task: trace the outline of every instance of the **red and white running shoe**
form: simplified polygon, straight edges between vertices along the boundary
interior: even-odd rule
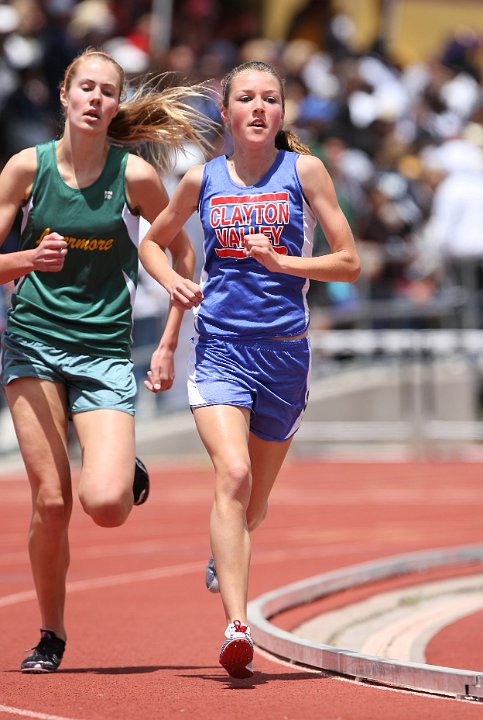
[[[219,661],[231,677],[245,679],[253,676],[252,662],[253,658],[254,650],[253,642],[250,635],[250,628],[238,620],[235,620],[229,624],[225,632],[226,641],[223,644],[220,651]]]

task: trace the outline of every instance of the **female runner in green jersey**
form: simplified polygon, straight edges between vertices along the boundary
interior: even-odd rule
[[[100,527],[116,527],[125,522],[134,504],[142,502],[149,490],[147,473],[135,457],[134,398],[136,390],[130,353],[132,314],[137,278],[140,216],[151,222],[167,204],[167,193],[153,164],[126,149],[148,142],[152,148],[180,148],[187,139],[204,146],[199,119],[186,103],[188,93],[200,93],[199,88],[171,88],[160,91],[152,85],[143,87],[127,102],[123,102],[124,70],[110,55],[87,49],[68,66],[59,94],[66,121],[60,139],[21,151],[10,159],[0,175],[0,244],[5,240],[20,209],[23,216],[19,251],[0,255],[0,283],[16,282],[6,329],[2,338],[2,380],[32,492],[32,515],[29,536],[29,552],[41,619],[41,640],[20,665],[23,672],[55,672],[62,659],[66,638],[64,611],[69,553],[68,529],[73,499],[68,447],[68,421],[71,417],[83,453],[77,494],[84,509]],[[195,255],[184,231],[171,246],[173,269],[166,258],[164,268],[171,291],[171,308],[159,350],[164,354],[163,389],[169,389],[173,380],[173,356],[183,311],[178,305],[176,278],[192,276]]]

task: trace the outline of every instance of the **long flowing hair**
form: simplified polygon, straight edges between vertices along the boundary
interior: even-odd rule
[[[67,68],[61,86],[68,92],[77,68],[80,63],[94,56],[112,64],[116,69],[120,79],[119,108],[108,129],[108,138],[113,144],[127,147],[139,154],[145,154],[162,170],[167,170],[177,152],[182,152],[187,143],[194,143],[206,156],[212,148],[212,140],[220,131],[219,125],[213,120],[199,112],[196,105],[212,100],[210,90],[203,84],[184,85],[168,84],[174,82],[174,74],[166,73],[156,76],[145,76],[132,92],[126,92],[126,82],[124,69],[111,55],[92,48],[87,48],[75,58]]]

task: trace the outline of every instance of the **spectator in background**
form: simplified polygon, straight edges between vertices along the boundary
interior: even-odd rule
[[[360,243],[371,248],[378,258],[378,262],[374,264],[370,287],[370,299],[380,301],[405,297],[410,280],[408,276],[408,268],[414,259],[414,249],[412,241],[412,232],[421,220],[421,212],[410,195],[407,180],[396,172],[384,172],[375,175],[371,180],[368,188],[369,210],[364,220],[359,223],[357,233]]]
[[[481,312],[483,308],[483,153],[480,148],[468,141],[460,138],[448,141],[437,148],[429,148],[422,156],[435,178],[435,188],[428,220],[424,229],[424,243],[440,260],[441,271],[446,286],[461,287],[468,295],[467,300],[462,309],[461,321],[464,327],[482,327]]]
[[[453,139],[442,144],[437,148],[428,148],[422,158],[439,177],[434,193],[429,220],[427,226],[428,242],[432,243],[444,259],[483,259],[483,216],[482,212],[483,184],[483,153],[478,147],[463,139]]]
[[[170,46],[165,50],[153,49],[152,34],[159,31],[151,2],[144,0],[115,3],[105,0],[14,0],[0,4],[0,166],[18,149],[54,135],[60,115],[57,88],[63,68],[80,49],[91,44],[106,50],[134,74],[176,69],[178,82],[208,80],[216,90],[221,77],[238,62],[255,59],[271,62],[286,78],[286,127],[291,127],[316,154],[323,156],[325,143],[343,140],[348,151],[362,151],[373,164],[373,174],[398,172],[402,157],[417,156],[427,144],[437,146],[464,132],[470,123],[481,124],[481,35],[476,28],[457,27],[432,57],[400,68],[381,40],[364,49],[355,46],[355,27],[349,16],[335,12],[333,2],[307,2],[294,12],[284,41],[262,37],[262,15],[252,2],[221,3],[214,0],[173,0]],[[417,254],[425,252],[417,222],[407,235]],[[424,216],[428,206],[429,184],[422,183],[423,193],[414,198]],[[353,207],[355,226],[366,222],[366,208]],[[202,100],[197,109],[212,118],[213,105]],[[314,303],[331,301],[316,292],[311,299]],[[357,176],[350,189],[356,193]],[[362,194],[368,189],[360,183]]]

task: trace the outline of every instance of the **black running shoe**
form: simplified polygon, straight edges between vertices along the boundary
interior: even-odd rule
[[[33,648],[31,654],[22,661],[21,666],[21,671],[25,673],[48,673],[55,672],[59,666],[61,662],[65,648],[65,641],[61,639],[52,631],[41,629],[41,639],[37,646]]]
[[[134,505],[142,505],[147,499],[149,494],[150,486],[149,476],[146,468],[142,461],[137,456],[135,459],[135,469],[133,487]]]

